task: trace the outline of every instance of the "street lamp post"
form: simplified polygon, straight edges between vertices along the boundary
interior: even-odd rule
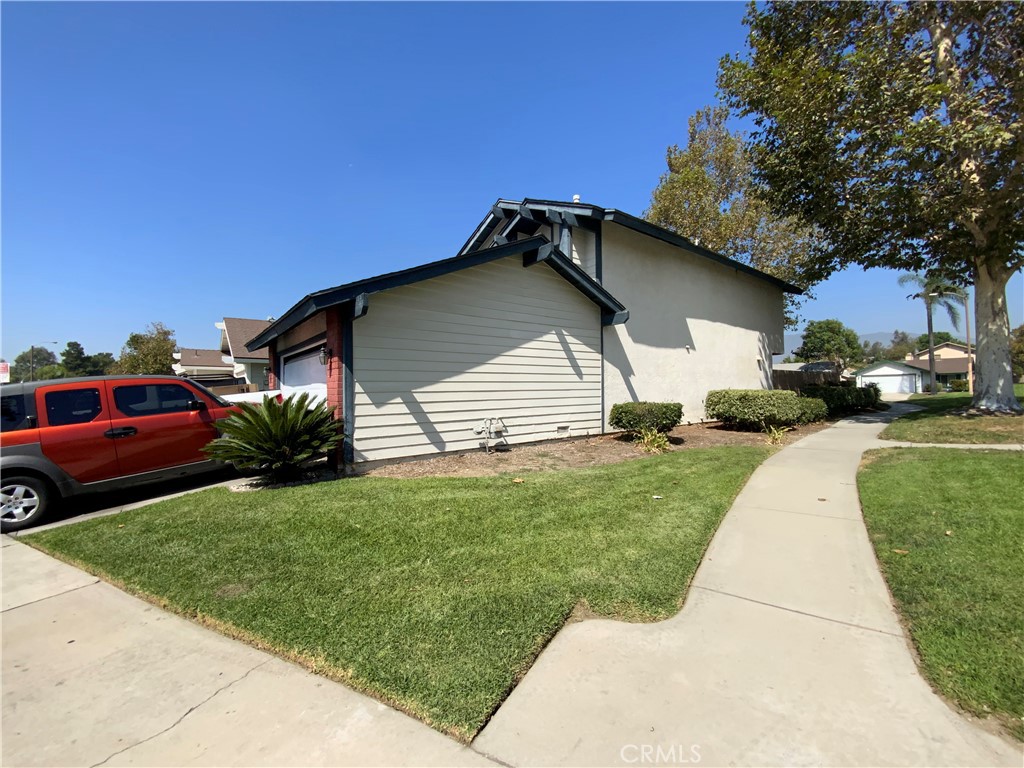
[[[33,343],[30,347],[30,381],[34,381],[34,350],[35,346]],[[45,341],[44,344],[58,345],[60,343],[57,341]]]

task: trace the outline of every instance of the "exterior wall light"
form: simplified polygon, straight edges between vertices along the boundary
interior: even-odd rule
[[[319,352],[318,356],[318,360],[320,364],[326,366],[331,355],[331,350],[327,349],[326,346],[322,346]]]

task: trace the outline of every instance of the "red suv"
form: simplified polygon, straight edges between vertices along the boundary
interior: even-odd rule
[[[193,474],[225,466],[208,459],[201,449],[218,435],[216,422],[239,409],[192,381],[169,376],[109,376],[28,382],[0,386],[0,524],[4,533],[37,524],[61,499],[88,492],[112,490]]]

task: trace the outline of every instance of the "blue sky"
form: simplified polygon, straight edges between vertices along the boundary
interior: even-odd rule
[[[2,7],[2,351],[8,361],[32,343],[80,341],[88,352],[119,351],[128,334],[158,320],[173,328],[182,347],[215,347],[220,339],[213,323],[225,316],[276,317],[310,291],[453,255],[497,197],[572,198],[642,214],[664,167],[666,146],[685,142],[687,117],[714,98],[717,61],[745,44],[740,3],[566,4],[6,3]],[[838,318],[861,333],[924,329],[923,309],[896,285],[896,273],[854,268],[820,286],[803,314],[809,319]],[[1011,324],[1021,324],[1024,289],[1018,274],[1008,290]]]

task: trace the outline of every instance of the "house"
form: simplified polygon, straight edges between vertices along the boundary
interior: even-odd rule
[[[214,324],[221,332],[220,350],[225,361],[231,365],[233,374],[237,379],[249,386],[250,391],[259,391],[267,389],[269,360],[266,348],[249,351],[244,343],[262,332],[270,325],[271,320],[264,320],[226,317],[220,322]]]
[[[953,380],[960,379],[966,380],[968,375],[968,361],[969,357],[973,368],[975,355],[973,349],[968,356],[968,346],[956,342],[945,342],[934,346],[934,352],[936,379],[938,384],[943,387],[947,385]],[[930,373],[928,348],[906,354],[903,362],[907,365],[924,371],[925,388],[929,388]]]
[[[783,296],[801,289],[618,210],[573,201],[498,200],[454,257],[320,291],[303,298],[246,344],[250,352],[267,348],[271,385],[286,393],[306,390],[325,398],[344,418],[346,462],[417,456],[478,447],[490,439],[517,443],[606,432],[610,407],[619,401],[682,401],[686,421],[703,419],[703,401],[710,388],[771,388],[771,356],[783,350]]]
[[[879,361],[855,372],[856,386],[861,387],[870,384],[876,384],[882,393],[913,393],[925,391],[927,387],[928,372],[912,366],[906,361]]]
[[[172,353],[175,361],[172,365],[172,369],[175,375],[187,377],[208,387],[218,387],[231,385],[237,383],[231,363],[224,361],[220,350],[212,349],[181,348],[179,352]]]

